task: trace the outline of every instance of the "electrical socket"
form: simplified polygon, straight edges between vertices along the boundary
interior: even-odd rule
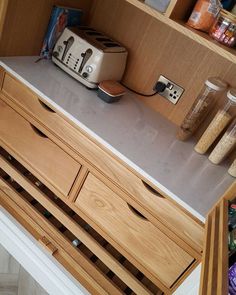
[[[162,82],[163,83],[167,86],[163,92],[157,93],[160,95],[164,97],[170,101],[171,103],[176,104],[182,95],[184,91],[184,89],[167,78],[161,75],[158,80],[158,82]]]

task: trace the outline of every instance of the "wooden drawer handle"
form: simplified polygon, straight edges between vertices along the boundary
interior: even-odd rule
[[[54,253],[58,250],[50,241],[47,237],[43,236],[43,237],[39,239],[39,243],[52,255],[54,255]]]
[[[47,105],[39,99],[38,100],[39,102],[43,108],[52,113],[57,113],[53,110]]]
[[[140,218],[144,220],[146,220],[148,219],[139,212],[139,211],[129,204],[127,202],[127,204],[129,208],[132,212],[133,213]]]
[[[157,197],[162,198],[166,198],[159,193],[152,187],[144,181],[142,180],[143,185],[145,186],[147,190],[148,190],[152,193],[156,195]]]
[[[30,123],[31,128],[33,129],[35,133],[39,135],[40,137],[44,138],[48,138],[45,134],[33,125]]]

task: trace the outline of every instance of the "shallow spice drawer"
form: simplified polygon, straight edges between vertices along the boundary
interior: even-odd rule
[[[81,191],[76,200],[76,205],[90,218],[98,225],[102,232],[105,232],[114,242],[114,246],[119,245],[126,252],[128,256],[132,257],[133,263],[137,265],[150,279],[154,278],[169,288],[173,285],[194,260],[192,257],[171,240],[163,233],[110,189],[93,175],[90,173],[87,178]]]
[[[79,171],[81,166],[48,138],[40,131],[23,118],[4,102],[0,100],[0,141],[13,152],[25,163],[29,166],[54,187],[64,195],[67,196]]]

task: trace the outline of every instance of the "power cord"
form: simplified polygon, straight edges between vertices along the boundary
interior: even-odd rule
[[[157,90],[154,93],[150,94],[145,94],[137,91],[125,85],[124,83],[120,82],[120,84],[127,88],[130,91],[138,95],[146,97],[152,97],[159,93],[164,91],[166,89],[167,85],[162,82],[159,82],[159,80],[156,84],[154,89]]]

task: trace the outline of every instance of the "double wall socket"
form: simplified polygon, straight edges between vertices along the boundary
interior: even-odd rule
[[[164,91],[158,94],[164,97],[174,104],[176,104],[182,95],[184,91],[184,89],[167,78],[161,75],[159,79],[158,78],[158,82],[162,82],[163,83],[167,86]]]

